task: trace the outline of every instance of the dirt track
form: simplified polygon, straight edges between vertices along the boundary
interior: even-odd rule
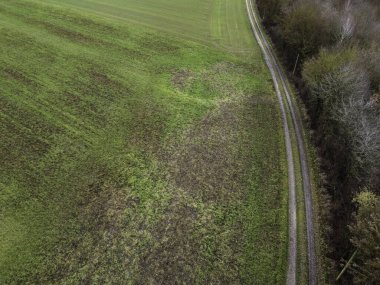
[[[294,142],[297,146],[299,153],[301,168],[302,181],[305,203],[308,251],[309,285],[317,285],[317,267],[315,253],[314,228],[311,188],[309,173],[309,169],[302,131],[302,123],[295,104],[293,103],[286,77],[280,66],[272,48],[268,43],[264,34],[254,5],[251,0],[246,0],[248,14],[254,34],[259,44],[273,80],[276,93],[279,100],[284,129],[288,166],[289,194],[289,238],[287,284],[294,285],[298,282],[296,277],[297,269],[297,239],[296,198],[294,160],[292,150],[292,141],[289,129],[289,123],[287,117],[287,112],[289,112],[292,119],[291,123],[294,127],[296,138]],[[285,106],[284,100],[286,102],[288,109]]]

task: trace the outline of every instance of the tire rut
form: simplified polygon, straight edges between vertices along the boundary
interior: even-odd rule
[[[284,101],[286,99],[295,132],[296,140],[295,142],[297,146],[299,154],[301,167],[302,183],[305,203],[308,252],[309,285],[317,285],[317,266],[315,252],[314,229],[312,202],[311,186],[309,174],[309,169],[302,130],[302,125],[300,117],[292,100],[290,93],[291,92],[284,74],[271,47],[268,43],[260,26],[252,0],[246,0],[246,5],[251,26],[256,39],[262,51],[266,63],[270,71],[274,84],[275,89],[280,105],[281,113],[283,121],[288,165],[289,193],[289,248],[288,261],[287,284],[291,285],[296,284],[297,280],[296,275],[297,270],[296,266],[297,262],[297,244],[296,193],[295,184],[294,161],[292,150],[292,143],[289,130],[289,126]],[[279,88],[281,86],[285,94],[285,97]]]

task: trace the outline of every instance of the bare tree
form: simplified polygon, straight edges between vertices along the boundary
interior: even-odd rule
[[[370,181],[376,178],[380,170],[380,118],[379,113],[375,105],[375,101],[371,98],[369,84],[370,86],[369,78],[366,72],[353,64],[349,64],[340,69],[340,83],[344,85],[345,94],[334,108],[335,110],[334,115],[336,120],[346,129],[349,136],[354,162],[354,173],[362,176],[364,173],[364,177],[357,177],[363,179]]]
[[[355,27],[355,23],[353,15],[352,6],[352,0],[347,0],[344,8],[339,18],[340,26],[340,31],[339,42],[342,43],[351,40],[352,37],[354,33]]]
[[[371,4],[370,2],[361,0],[359,1],[354,1],[353,4],[353,10],[352,8],[355,24],[354,36],[356,41],[362,45],[364,44],[369,45],[372,43],[380,43],[380,22],[378,17],[378,13],[375,4]]]

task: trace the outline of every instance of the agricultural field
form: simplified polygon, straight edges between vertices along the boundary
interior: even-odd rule
[[[286,158],[280,113],[268,71],[252,35],[245,9],[245,2],[240,0],[83,0],[79,1],[69,0],[1,0],[0,6],[0,284],[284,284],[286,275],[288,222]]]

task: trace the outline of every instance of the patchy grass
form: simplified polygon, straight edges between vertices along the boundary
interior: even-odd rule
[[[184,70],[180,70],[173,72],[172,78],[171,82],[172,81],[173,86],[177,88],[182,91],[187,87],[194,77],[194,75],[191,71],[182,69]]]
[[[287,185],[285,157],[280,117],[268,74],[253,42],[248,40],[249,30],[240,1],[228,15],[227,2],[204,1],[198,6],[190,1],[107,1],[60,1],[50,6],[54,1],[5,1],[0,2],[0,87],[0,156],[0,284],[34,283],[38,284],[198,284],[227,283],[267,284],[284,283],[286,269],[287,229]],[[241,42],[232,33],[229,38],[223,33],[214,40],[206,40],[209,34],[219,31],[218,24],[231,28],[241,27]],[[186,7],[188,16],[182,20],[176,15]],[[166,24],[157,30],[151,29],[164,19]],[[81,14],[67,8],[80,6]]]

